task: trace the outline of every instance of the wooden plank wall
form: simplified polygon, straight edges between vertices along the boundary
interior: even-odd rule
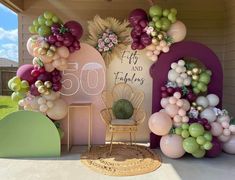
[[[235,10],[234,12],[235,5],[235,1],[227,0],[225,0],[225,23],[226,21],[225,28],[225,41],[224,62],[224,107],[230,112],[232,112],[232,115],[235,116]]]

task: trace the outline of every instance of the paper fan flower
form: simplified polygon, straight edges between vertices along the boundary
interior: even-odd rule
[[[88,30],[89,36],[87,42],[98,50],[103,57],[105,61],[105,65],[106,63],[107,67],[115,56],[119,56],[121,55],[121,51],[125,49],[131,42],[130,36],[130,28],[128,27],[129,23],[125,20],[122,22],[112,17],[109,17],[103,20],[100,16],[96,15],[93,20],[94,21],[88,21]]]

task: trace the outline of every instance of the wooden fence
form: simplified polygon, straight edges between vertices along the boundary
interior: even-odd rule
[[[0,67],[0,95],[9,95],[13,92],[8,88],[8,83],[9,79],[10,79],[15,76],[16,76],[16,72],[18,67]]]

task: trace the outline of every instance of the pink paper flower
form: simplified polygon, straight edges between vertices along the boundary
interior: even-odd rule
[[[111,41],[108,45],[109,48],[112,48],[114,45]]]
[[[104,52],[109,51],[110,48],[105,46],[104,48]]]

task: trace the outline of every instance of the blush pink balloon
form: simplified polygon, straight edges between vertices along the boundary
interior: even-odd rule
[[[179,109],[177,105],[169,104],[168,104],[165,109],[167,113],[170,117],[173,117],[178,114]]]
[[[148,124],[151,131],[155,134],[160,136],[168,134],[170,130],[172,127],[172,121],[169,115],[163,112],[158,112],[153,114],[152,114],[149,120]]]
[[[183,109],[186,111],[188,111],[190,108],[190,102],[189,104],[188,100],[182,99],[183,103],[182,108]]]
[[[181,136],[174,134],[169,134],[171,135],[166,135],[161,138],[160,142],[160,146],[161,150],[165,156],[172,158],[178,158],[182,157],[185,153],[185,150],[183,148],[183,138]]]
[[[43,40],[44,39],[40,36],[38,35],[34,35],[32,36],[28,39],[27,44],[26,46],[28,51],[31,56],[34,56],[34,48],[36,48],[40,47],[40,44]]]
[[[228,141],[223,144],[223,151],[230,154],[235,154],[235,135],[232,135]]]
[[[226,136],[222,134],[223,135],[218,136],[218,138],[221,142],[225,142],[230,141],[228,140],[232,137],[230,136]]]
[[[180,21],[176,21],[176,22],[172,24],[170,28],[167,32],[168,35],[172,37],[174,42],[178,42],[182,41],[185,37],[187,32],[186,26]]]
[[[211,124],[210,122],[211,128],[211,132],[213,136],[219,136],[223,133],[223,129],[220,123],[216,122],[212,122]]]
[[[169,99],[168,101],[169,98],[162,98],[160,103],[163,108],[165,108],[169,102]]]

